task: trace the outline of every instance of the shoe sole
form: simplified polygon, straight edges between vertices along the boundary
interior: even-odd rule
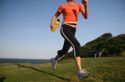
[[[81,77],[77,77],[81,80],[87,78],[90,74],[88,71],[87,74],[86,72],[84,76],[80,78]]]

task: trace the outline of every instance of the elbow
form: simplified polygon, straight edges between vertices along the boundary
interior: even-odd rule
[[[88,19],[88,16],[85,16],[85,19]]]
[[[85,19],[88,19],[88,10],[85,14]]]
[[[88,13],[85,13],[84,16],[85,19],[88,19]]]
[[[85,17],[85,19],[88,19],[88,17]]]

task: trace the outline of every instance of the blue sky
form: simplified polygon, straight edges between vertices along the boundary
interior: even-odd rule
[[[0,0],[0,58],[18,58],[47,59],[55,56],[56,55],[56,51],[62,48],[63,43],[63,39],[61,35],[60,36],[60,31],[58,28],[56,32],[52,33],[50,30],[49,24],[52,17],[58,8],[58,6],[62,3],[67,1],[65,0]],[[105,33],[110,32],[115,36],[119,34],[125,33],[125,0],[89,0],[89,7],[88,5],[89,11],[89,16],[88,20],[83,19],[82,15],[80,13],[79,18],[79,20],[77,28],[76,36],[80,43],[83,45],[89,41],[90,41]],[[76,2],[80,2],[80,0],[75,0]],[[62,16],[58,17],[60,18],[62,22]]]

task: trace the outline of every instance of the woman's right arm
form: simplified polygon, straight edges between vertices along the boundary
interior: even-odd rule
[[[57,11],[54,16],[53,16],[51,20],[50,26],[51,30],[57,18],[61,13]]]

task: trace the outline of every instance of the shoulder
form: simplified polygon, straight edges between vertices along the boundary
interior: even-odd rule
[[[84,6],[82,4],[82,3],[75,3],[80,7]]]
[[[84,6],[80,3],[74,3],[74,6],[78,6],[76,7],[82,8]]]
[[[82,11],[84,7],[82,3],[76,3],[79,8],[80,11]]]

